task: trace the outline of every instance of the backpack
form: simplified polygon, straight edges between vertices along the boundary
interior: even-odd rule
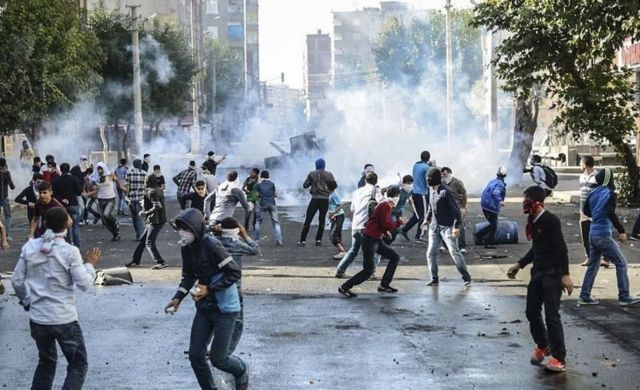
[[[373,215],[374,211],[378,204],[378,203],[375,196],[376,192],[377,186],[374,186],[372,193],[368,201],[367,207],[368,215],[369,218]]]
[[[552,168],[545,165],[538,165],[543,169],[545,176],[545,177],[544,181],[547,186],[552,189],[555,188],[558,183],[558,178],[556,173]],[[531,172],[532,176],[533,176],[533,171]]]

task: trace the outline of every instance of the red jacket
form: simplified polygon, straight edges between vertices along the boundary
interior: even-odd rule
[[[386,232],[392,232],[401,225],[399,220],[394,221],[392,214],[393,207],[388,200],[386,200],[379,203],[370,217],[367,222],[363,234],[367,237],[380,240]]]

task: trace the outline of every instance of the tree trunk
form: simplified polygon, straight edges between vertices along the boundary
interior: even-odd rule
[[[127,125],[125,128],[122,139],[122,150],[124,151],[124,155],[127,160],[129,160],[128,152],[127,147],[128,145],[127,140],[130,127],[132,125],[128,124]]]
[[[515,102],[516,116],[515,121],[512,147],[508,165],[508,183],[512,185],[520,184],[522,180],[522,173],[532,149],[534,134],[537,128],[537,122],[539,110],[539,100],[537,96],[527,99],[518,97]]]
[[[629,202],[636,203],[640,202],[640,171],[637,165],[635,156],[634,156],[630,145],[622,139],[616,142],[611,142],[620,157],[622,157],[624,165],[626,166],[629,179],[632,186],[632,190]]]

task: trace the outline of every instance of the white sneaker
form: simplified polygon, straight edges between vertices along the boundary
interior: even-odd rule
[[[334,258],[332,259],[336,260],[340,260],[344,257],[346,253],[344,252],[340,252],[332,257]]]
[[[467,252],[468,251],[464,248],[461,248],[460,251],[462,254],[466,254]]]
[[[441,252],[445,252],[446,250],[447,249],[443,246],[440,246],[439,251]]]

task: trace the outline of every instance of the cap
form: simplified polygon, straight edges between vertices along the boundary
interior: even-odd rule
[[[500,166],[497,171],[496,175],[500,177],[506,177],[507,175],[507,170],[504,166]]]

